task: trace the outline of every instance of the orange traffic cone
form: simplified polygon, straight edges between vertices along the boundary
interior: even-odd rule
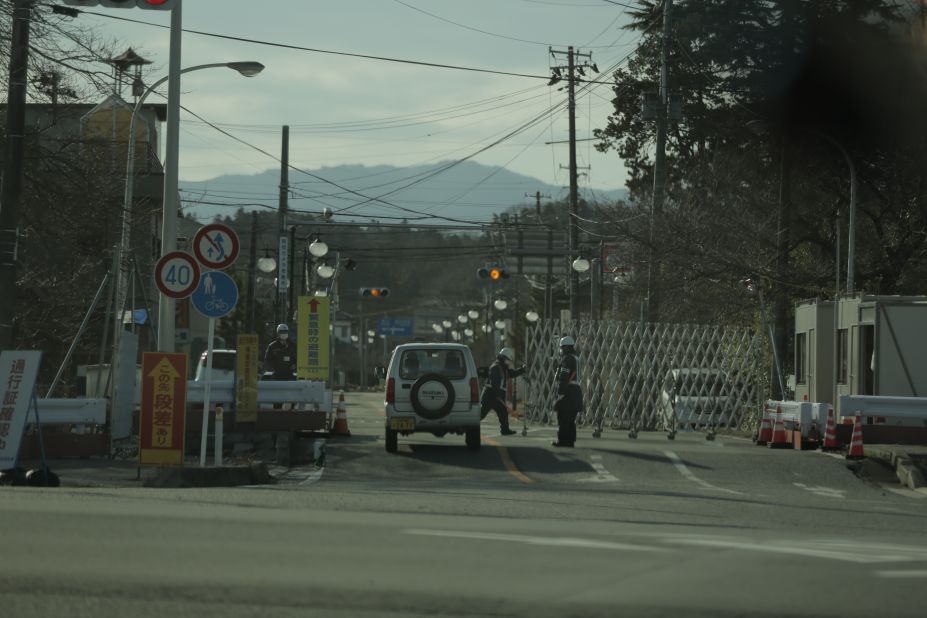
[[[351,436],[347,421],[347,417],[344,400],[344,391],[340,391],[338,403],[336,408],[334,425],[330,433],[331,436]]]
[[[860,415],[856,415],[855,418],[851,442],[846,458],[854,460],[862,459],[865,457],[864,450],[862,427],[861,419]]]
[[[828,412],[825,434],[823,443],[821,447],[822,451],[832,451],[840,449],[840,444],[837,438],[835,424],[834,409],[829,407]]]
[[[775,423],[771,438],[767,445],[770,448],[783,448],[789,446],[789,442],[787,436],[780,406],[777,406]]]
[[[773,431],[768,409],[764,405],[763,415],[759,431],[756,442],[756,445],[762,446],[767,444],[772,438]]]

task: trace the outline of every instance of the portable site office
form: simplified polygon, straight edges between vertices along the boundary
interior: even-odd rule
[[[836,304],[832,301],[813,300],[800,302],[795,310],[795,400],[834,404],[836,390],[838,402],[836,410],[839,415],[839,395],[860,395],[927,396],[927,297],[877,296],[863,296],[840,298]]]

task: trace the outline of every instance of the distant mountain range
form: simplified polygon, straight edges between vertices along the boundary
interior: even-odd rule
[[[534,205],[536,191],[541,193],[543,202],[568,198],[568,187],[547,185],[534,178],[497,167],[467,161],[450,167],[452,162],[402,168],[387,166],[344,165],[300,172],[290,169],[289,207],[293,210],[320,213],[326,206],[343,216],[350,213],[386,221],[396,217],[437,223],[445,220],[486,221],[519,205]],[[278,203],[280,170],[268,170],[254,175],[224,175],[205,181],[180,181],[184,210],[201,220],[234,214],[235,210],[276,209]],[[594,191],[580,188],[580,198],[590,202],[609,203],[627,199],[628,190]],[[366,199],[378,197],[389,204],[373,200],[363,203]]]

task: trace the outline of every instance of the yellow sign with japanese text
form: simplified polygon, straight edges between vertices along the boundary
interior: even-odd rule
[[[237,336],[236,369],[236,411],[235,418],[236,422],[256,422],[258,405],[259,350],[259,339],[257,334],[249,334]]]
[[[330,364],[330,298],[326,296],[307,296],[299,297],[297,314],[297,375],[298,379],[325,381],[329,380]]]
[[[141,410],[139,422],[139,465],[165,466],[170,465],[183,465],[185,424],[187,355],[155,352],[147,352],[143,355],[141,401]]]

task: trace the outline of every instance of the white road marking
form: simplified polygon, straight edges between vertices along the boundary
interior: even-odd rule
[[[846,490],[832,488],[820,486],[809,486],[803,483],[794,482],[793,485],[806,490],[819,496],[844,499],[845,497]]]
[[[667,552],[672,550],[659,547],[621,543],[591,539],[567,537],[548,537],[511,534],[489,533],[462,531],[421,529],[407,529],[402,532],[409,535],[482,540],[521,543],[528,545],[593,549],[651,552]]]
[[[927,570],[882,570],[873,572],[877,577],[893,579],[902,579],[927,578]]]
[[[594,460],[594,461],[598,460],[602,460],[602,456],[600,455],[590,455],[590,460]]]
[[[849,542],[845,541],[779,541],[775,540],[755,541],[739,540],[721,537],[678,537],[665,539],[668,543],[702,547],[710,547],[781,554],[796,555],[864,564],[903,562],[919,562],[927,560],[927,549],[923,548]]]
[[[680,474],[688,480],[705,489],[713,491],[718,491],[735,495],[744,495],[740,492],[725,488],[718,487],[703,480],[694,475],[676,453],[669,451],[664,451],[665,454]]]
[[[880,488],[889,492],[909,498],[916,499],[923,499],[927,498],[927,492],[923,492],[906,488],[888,486],[884,484],[880,484]]]

